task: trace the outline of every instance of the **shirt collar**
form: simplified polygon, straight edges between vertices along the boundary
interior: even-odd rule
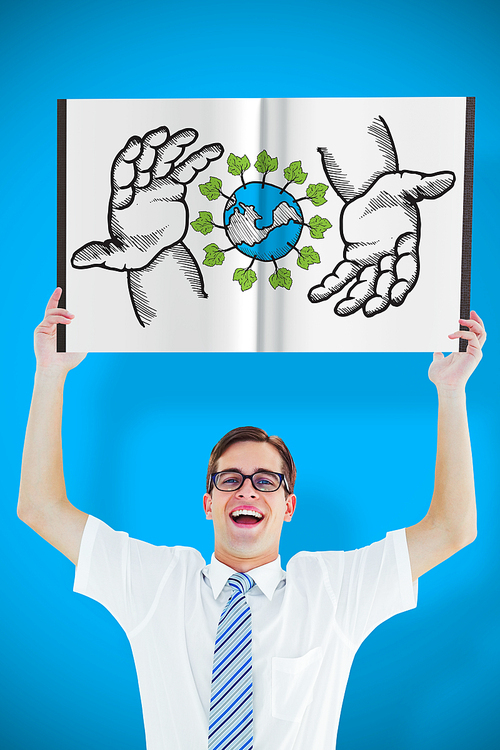
[[[281,559],[279,555],[274,561],[247,571],[264,595],[271,601],[278,584],[287,577],[281,566]],[[210,564],[205,567],[202,572],[209,579],[215,600],[217,599],[226,584],[229,577],[236,572],[231,568],[218,560],[213,552]]]

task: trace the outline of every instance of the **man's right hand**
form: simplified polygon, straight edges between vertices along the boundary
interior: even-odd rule
[[[18,508],[18,517],[76,564],[78,560],[81,539],[88,515],[72,505],[67,499],[62,460],[61,427],[64,382],[67,372],[78,365],[86,355],[82,353],[57,353],[56,348],[56,324],[69,324],[74,316],[65,309],[57,308],[63,290],[57,288],[49,300],[42,323],[35,329],[35,350],[37,361],[37,371],[24,448]]]
[[[38,370],[66,373],[78,365],[85,357],[87,353],[57,353],[56,348],[56,340],[57,324],[68,325],[75,316],[65,309],[57,307],[63,291],[59,286],[51,296],[47,305],[43,321],[35,328],[34,345]]]

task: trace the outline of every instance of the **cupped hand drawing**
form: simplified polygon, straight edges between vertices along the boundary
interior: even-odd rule
[[[178,264],[198,296],[206,296],[201,272],[194,257],[183,243],[189,224],[189,210],[186,201],[187,185],[193,181],[198,173],[206,169],[211,162],[220,158],[224,150],[221,144],[215,143],[204,146],[183,159],[184,151],[199,138],[197,130],[186,128],[171,135],[167,127],[163,126],[146,133],[143,137],[133,136],[115,158],[111,170],[111,194],[108,211],[108,226],[110,239],[87,243],[73,254],[71,261],[73,267],[79,269],[96,267],[128,273],[129,288],[136,315],[142,325],[149,323],[156,313],[140,294],[140,272],[158,262],[161,254],[168,250],[175,256]]]
[[[451,172],[440,172],[429,174],[413,171],[400,170],[392,137],[383,118],[376,118],[368,130],[380,152],[381,164],[361,184],[353,185],[337,160],[324,148],[319,149],[325,173],[334,190],[345,202],[340,215],[340,233],[344,245],[343,258],[319,285],[312,287],[308,296],[311,302],[325,301],[341,291],[344,295],[335,305],[334,312],[340,316],[350,315],[362,309],[365,316],[370,317],[382,312],[391,305],[400,306],[417,283],[419,272],[419,252],[421,221],[418,203],[425,199],[437,199],[453,187],[456,176]]]

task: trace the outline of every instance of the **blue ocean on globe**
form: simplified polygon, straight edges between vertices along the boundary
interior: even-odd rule
[[[284,257],[294,248],[299,239],[304,221],[300,206],[291,194],[272,184],[259,182],[249,183],[237,189],[228,200],[224,213],[224,226],[231,243],[247,256],[263,261],[270,261]]]

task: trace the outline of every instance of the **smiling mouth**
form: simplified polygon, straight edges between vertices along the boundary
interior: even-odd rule
[[[233,514],[230,514],[231,519],[235,524],[240,525],[257,525],[263,520],[263,516],[258,517],[257,515],[251,512],[245,511],[237,511]]]

